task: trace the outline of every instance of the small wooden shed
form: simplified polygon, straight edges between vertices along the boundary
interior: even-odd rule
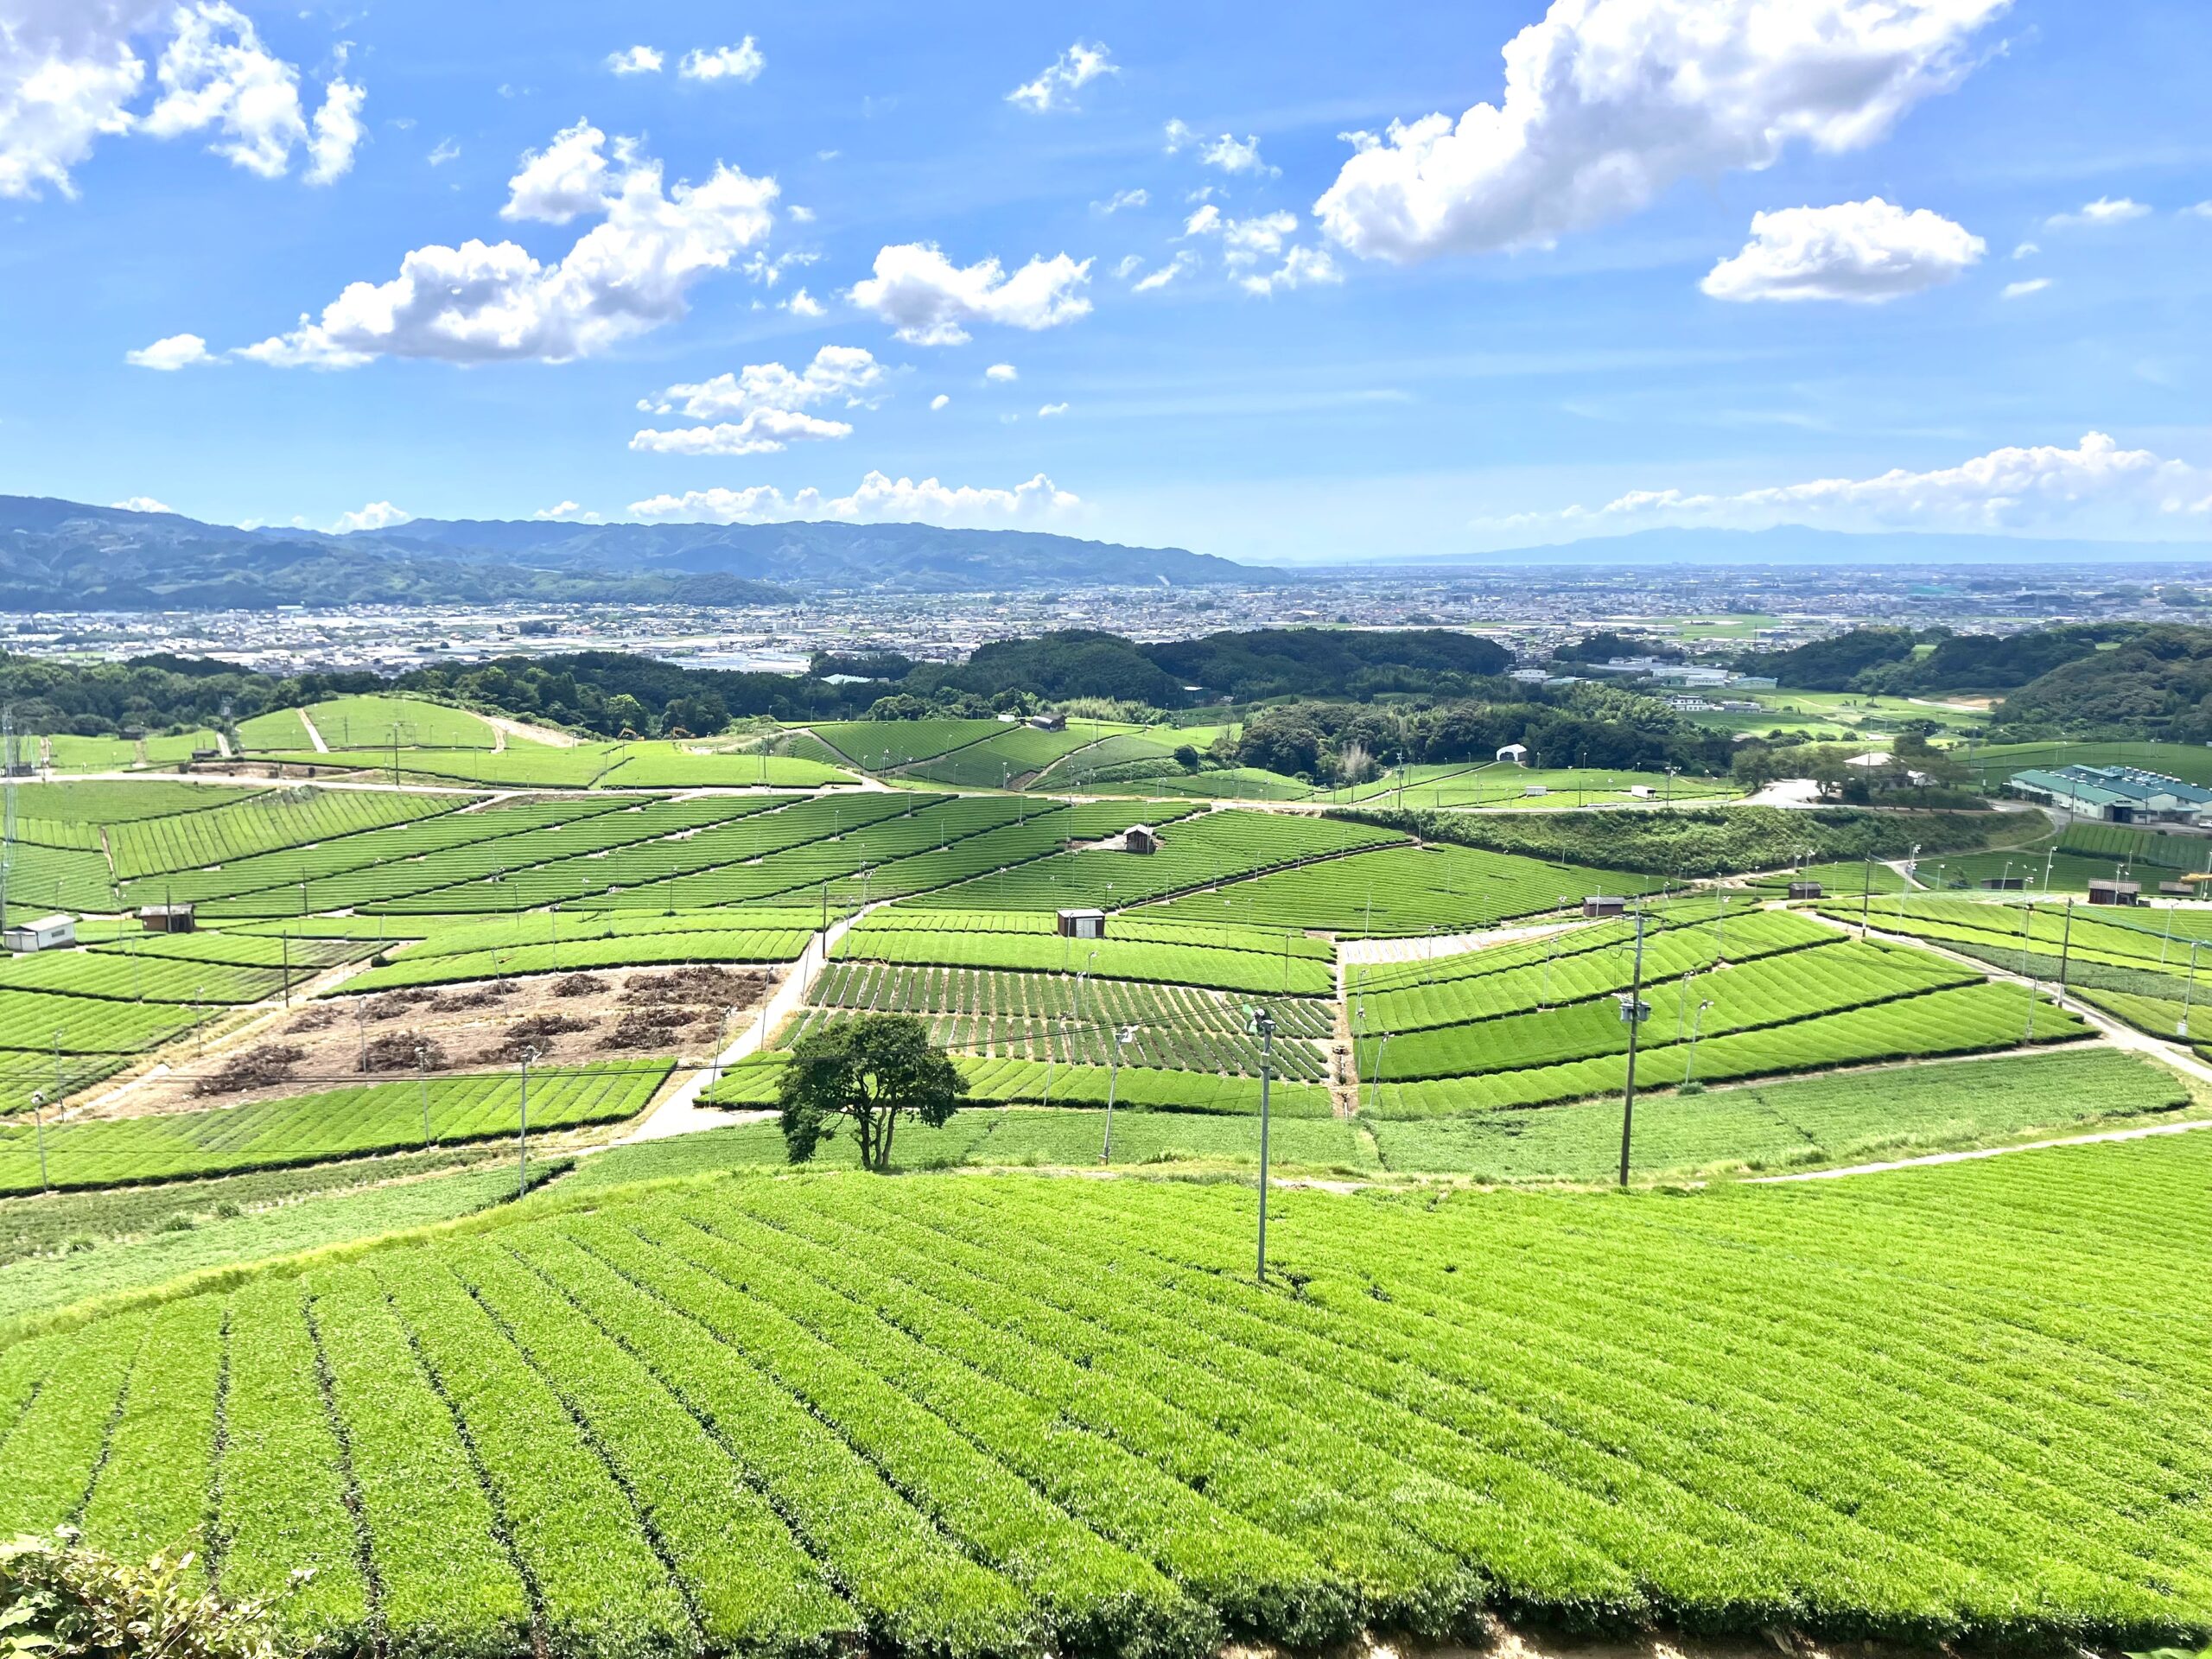
[[[1058,911],[1058,933],[1064,937],[1089,939],[1106,938],[1106,912],[1097,908],[1063,908]]]
[[[1624,897],[1614,896],[1592,895],[1585,898],[1581,906],[1581,914],[1586,918],[1599,918],[1620,917],[1625,914],[1628,902]]]

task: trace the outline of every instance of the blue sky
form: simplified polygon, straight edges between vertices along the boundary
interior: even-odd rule
[[[913,6],[261,4],[258,0],[0,0],[0,490],[111,503],[144,498],[208,520],[334,525],[389,517],[896,518],[1039,528],[1259,559],[1336,559],[1514,546],[1673,524],[1901,528],[2201,542],[2212,537],[2212,426],[2202,402],[2212,249],[2212,7],[2167,0],[1560,0],[1560,4]]]

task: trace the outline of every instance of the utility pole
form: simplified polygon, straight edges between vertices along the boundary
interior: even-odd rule
[[[2192,942],[2190,948],[2190,959],[2188,979],[2185,982],[2183,1009],[2177,1028],[2177,1034],[2186,1040],[2189,1035],[2189,1014],[2192,999],[2194,981],[2196,976],[2197,952],[2201,945],[2201,942]]]
[[[1861,941],[1865,942],[1868,934],[1872,884],[1872,858],[1870,851],[1866,855],[1863,880],[1862,899],[1862,925]]]
[[[2070,926],[2074,899],[2069,896],[2065,902],[2062,938],[2062,948],[2057,982],[2057,1006],[2063,1010],[2065,1006],[2069,955],[2070,945]]]
[[[34,1108],[36,1141],[40,1171],[41,1192],[50,1189],[48,1173],[47,1156],[43,1135],[42,1109],[47,1099],[42,1092],[34,1091],[30,1098]]]
[[[1122,1045],[1135,1037],[1136,1027],[1125,1027],[1118,1029],[1113,1033],[1109,1062],[1109,1086],[1105,1111],[1104,1135],[1101,1160],[1102,1166],[1110,1166],[1112,1117],[1116,1099],[1119,1055]]]
[[[1275,1031],[1272,1014],[1262,1006],[1248,1008],[1248,1031],[1260,1038],[1262,1050],[1261,1135],[1259,1188],[1257,1278],[1264,1284],[1267,1272],[1266,1245],[1269,1142],[1269,1090],[1271,1077],[1272,1039]]]
[[[1700,1001],[1693,1020],[1686,1060],[1683,1084],[1685,1087],[1693,1080],[1695,1050],[1701,1030],[1702,1014],[1714,1005],[1713,1000],[1709,998]]]
[[[1641,1024],[1649,1017],[1649,1007],[1641,998],[1643,960],[1645,929],[1645,915],[1640,908],[1636,913],[1631,986],[1628,994],[1620,999],[1620,1018],[1629,1027],[1618,1185],[1624,1189],[1628,1183],[1630,1160],[1638,1033]]]
[[[2037,996],[2037,982],[2031,969],[2031,954],[2034,906],[2031,900],[2024,906],[2023,927],[2022,974],[2028,981],[2029,997],[2023,1042],[2032,1040]]]
[[[518,1198],[527,1195],[527,1100],[529,1065],[539,1053],[534,1045],[524,1047],[521,1060],[520,1105],[520,1123],[518,1139]]]
[[[426,1149],[433,1144],[429,1096],[428,1087],[427,1062],[427,1047],[418,1044],[416,1049],[423,1128],[423,1143]]]

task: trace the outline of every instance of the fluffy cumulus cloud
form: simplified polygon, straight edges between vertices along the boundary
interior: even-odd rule
[[[2147,216],[2152,212],[2151,207],[2127,198],[2101,197],[2072,212],[2054,214],[2044,221],[2050,228],[2100,227],[2125,223]]]
[[[600,219],[557,263],[546,265],[514,241],[427,245],[404,255],[397,276],[379,284],[359,281],[293,331],[240,349],[245,357],[278,366],[351,367],[385,355],[470,362],[527,359],[557,362],[588,356],[685,315],[690,289],[709,276],[728,269],[769,232],[777,184],[719,164],[702,182],[665,186],[661,168],[626,139],[609,143],[598,130],[581,122],[523,160],[502,217],[560,224],[584,216]]]
[[[1954,86],[1968,69],[1967,43],[2010,0],[1554,0],[1547,14],[1505,45],[1503,101],[1393,124],[1384,134],[1348,133],[1356,150],[1313,208],[1331,238],[1358,256],[1410,261],[1440,254],[1532,246],[1638,210],[1681,178],[1771,166],[1795,139],[1834,153],[1878,141],[1916,102]]]
[[[639,405],[645,412],[664,416],[679,413],[703,424],[682,429],[639,430],[630,442],[633,451],[699,455],[734,455],[780,451],[795,440],[842,439],[852,433],[850,423],[808,413],[812,405],[834,400],[848,409],[868,406],[887,377],[883,365],[864,347],[824,346],[802,370],[793,371],[779,363],[754,365],[698,383],[675,385]]]
[[[585,509],[573,500],[564,499],[553,506],[536,510],[531,515],[532,520],[594,524],[602,522],[601,515]]]
[[[145,347],[126,352],[126,361],[132,365],[166,372],[219,360],[208,352],[204,338],[189,333],[163,338]]]
[[[782,308],[793,316],[806,319],[816,319],[825,315],[827,308],[816,299],[802,286],[795,290],[785,301],[779,302]]]
[[[2024,533],[2069,531],[2096,534],[2202,532],[2212,516],[2212,471],[2140,449],[2123,449],[2109,435],[2090,431],[2073,448],[2050,445],[2000,448],[1953,467],[1922,472],[1898,469],[1864,479],[1825,479],[1728,494],[1698,494],[1674,489],[1632,492],[1603,505],[1496,522],[1524,527],[1539,523],[1589,531],[1668,523],[1753,528],[1790,522],[1848,530],[1912,529]]]
[[[1056,417],[1067,412],[1071,405],[1066,401],[1046,404],[1039,408],[1037,412],[1039,418],[1046,418]]]
[[[1826,207],[1802,207],[1754,214],[1749,242],[1739,253],[1716,264],[1700,284],[1707,296],[1731,302],[1825,300],[1872,303],[1887,302],[1955,280],[1982,258],[1987,245],[1959,225],[1927,209],[1907,211],[1877,197]]]
[[[949,394],[938,393],[931,398],[928,408],[933,412],[941,411],[950,404],[950,399]]]
[[[1007,101],[1036,113],[1076,108],[1075,95],[1092,80],[1120,72],[1103,43],[1077,41],[1063,52],[1033,79],[1007,93]]]
[[[721,488],[657,496],[630,505],[632,516],[649,520],[734,524],[824,519],[859,523],[918,522],[953,527],[982,528],[1065,519],[1080,513],[1084,502],[1041,473],[1010,489],[945,486],[934,477],[918,481],[871,471],[851,495],[833,498],[810,487],[789,495],[766,484],[737,490]]]
[[[998,363],[988,366],[984,372],[986,380],[995,382],[1013,382],[1018,378],[1019,372],[1015,365],[1008,363]]]
[[[328,82],[311,122],[302,99],[299,70],[265,49],[251,19],[225,0],[171,5],[151,0],[13,0],[0,20],[0,196],[35,198],[50,190],[74,194],[73,175],[102,137],[138,132],[162,139],[212,131],[211,150],[264,178],[283,175],[304,155],[308,181],[327,185],[347,171],[364,132],[359,114],[366,94],[359,84],[336,76]],[[143,112],[129,107],[150,79],[142,51],[154,54],[154,100]]]
[[[765,57],[753,36],[747,35],[738,45],[712,48],[696,48],[687,53],[680,62],[679,75],[692,80],[747,83],[756,79],[765,67]]]
[[[664,56],[661,51],[645,45],[635,45],[613,54],[606,60],[606,67],[619,77],[658,73],[664,67]]]
[[[1090,205],[1093,212],[1104,215],[1109,215],[1128,208],[1141,208],[1149,204],[1149,192],[1142,188],[1119,189],[1110,197],[1102,201],[1093,201]]]
[[[892,325],[902,340],[920,345],[958,345],[969,340],[968,326],[983,322],[1036,331],[1072,321],[1090,311],[1091,303],[1083,292],[1089,281],[1091,260],[1076,261],[1064,252],[1049,260],[1038,257],[1009,276],[995,257],[965,267],[956,266],[934,244],[884,245],[875,259],[873,276],[853,285],[851,299]]]
[[[327,184],[349,169],[362,130],[358,113],[365,95],[359,86],[337,78],[328,85],[312,130],[303,112],[297,70],[264,48],[251,19],[222,0],[202,0],[195,6],[177,8],[175,31],[156,67],[161,95],[141,124],[149,135],[164,138],[213,130],[210,150],[263,177],[279,177],[289,168],[296,149],[308,153],[308,181]]]
[[[143,513],[173,514],[175,510],[154,497],[143,495],[137,495],[109,504],[113,509]]]
[[[367,504],[361,509],[343,513],[329,528],[335,533],[378,531],[409,523],[414,515],[396,506],[388,500]]]
[[[1224,263],[1245,291],[1265,296],[1276,291],[1308,285],[1341,283],[1342,273],[1327,251],[1289,243],[1300,224],[1295,214],[1281,210],[1239,219],[1224,215],[1215,203],[1206,202],[1186,218],[1184,238],[1217,237],[1222,244]],[[1159,288],[1197,264],[1196,256],[1185,250],[1175,262],[1134,285],[1138,292]],[[1280,260],[1274,270],[1261,270],[1255,267]]]

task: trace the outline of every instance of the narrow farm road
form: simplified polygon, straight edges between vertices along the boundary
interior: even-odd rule
[[[296,711],[308,738],[312,751],[320,753],[330,753],[329,747],[307,709],[302,708]]]
[[[818,934],[760,1010],[753,1011],[741,1033],[706,1067],[701,1068],[664,1098],[630,1133],[607,1146],[622,1146],[766,1119],[772,1114],[760,1110],[729,1111],[699,1103],[699,1098],[721,1070],[757,1052],[787,1018],[801,1008],[831,953],[858,918],[877,906],[833,921],[826,931]],[[606,1146],[585,1149],[601,1152]]]
[[[1949,1164],[2068,1147],[2168,1136],[2212,1128],[2212,1119],[2167,1123],[2042,1141],[2006,1147],[1929,1154],[1910,1159],[1865,1164],[1797,1173],[1754,1178],[1744,1185],[1789,1184],[1834,1179],[1846,1177]]]

